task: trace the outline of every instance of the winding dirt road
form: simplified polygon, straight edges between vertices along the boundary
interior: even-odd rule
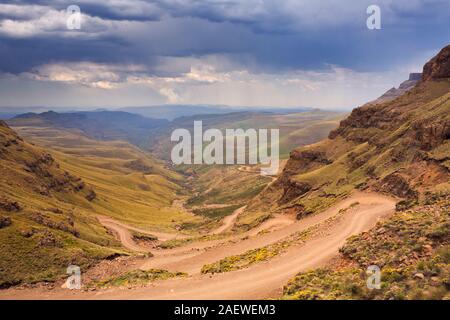
[[[157,267],[171,270],[184,271],[191,275],[187,278],[179,278],[157,282],[142,288],[115,288],[93,292],[73,291],[58,288],[53,290],[37,289],[22,290],[12,289],[0,291],[0,299],[111,299],[259,299],[279,296],[282,286],[299,272],[324,265],[338,254],[338,250],[348,237],[370,229],[380,219],[394,211],[396,200],[379,194],[358,192],[326,211],[306,218],[269,233],[257,234],[250,232],[243,238],[231,237],[227,239],[195,243],[179,248],[169,250],[151,251],[156,255],[144,262],[139,268],[144,269]],[[201,267],[205,264],[214,262],[231,255],[243,253],[250,249],[259,248],[280,241],[293,234],[314,226],[320,226],[319,235],[298,244],[293,244],[283,253],[267,261],[252,265],[245,269],[226,273],[211,275],[200,274]],[[130,249],[136,245],[129,242],[128,236],[119,233],[121,241]],[[324,224],[324,222],[340,213],[342,209],[348,209],[331,224]],[[118,225],[109,225],[113,228]]]

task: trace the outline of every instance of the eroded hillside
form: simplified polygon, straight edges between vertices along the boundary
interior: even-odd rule
[[[85,268],[100,260],[120,253],[119,244],[95,219],[89,212],[96,197],[95,191],[80,178],[62,169],[57,161],[47,152],[26,142],[4,123],[0,121],[0,174],[1,178],[0,193],[0,287],[26,282],[52,280],[65,273],[65,268],[71,264],[77,264]]]
[[[347,119],[343,120],[338,128],[330,133],[328,139],[315,144],[299,148],[291,152],[290,157],[281,176],[261,193],[249,206],[245,214],[240,217],[240,223],[243,228],[256,221],[261,221],[274,212],[280,212],[297,215],[298,218],[323,209],[357,189],[382,192],[415,202],[427,192],[449,189],[450,149],[450,46],[447,46],[434,58],[424,66],[422,78],[414,88],[394,100],[383,103],[370,103],[355,109]]]

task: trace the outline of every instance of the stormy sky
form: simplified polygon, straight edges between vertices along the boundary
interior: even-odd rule
[[[328,109],[349,109],[375,98],[391,87],[406,79],[409,72],[421,71],[423,64],[450,41],[450,2],[446,0],[235,0],[113,0],[45,1],[3,1],[0,5],[0,106],[103,107],[144,106],[166,104],[214,104],[243,106],[318,107]],[[381,30],[369,30],[366,25],[367,7],[374,4],[381,8]],[[67,28],[68,14],[66,10],[72,4],[81,8],[81,29],[72,30]]]

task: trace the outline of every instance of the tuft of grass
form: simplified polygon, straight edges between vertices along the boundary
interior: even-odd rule
[[[237,209],[241,207],[240,203],[237,205],[233,205],[221,208],[207,208],[195,209],[194,208],[193,213],[197,215],[203,216],[209,219],[214,219],[216,220],[221,219],[231,214]]]
[[[129,271],[119,276],[99,281],[94,281],[89,284],[89,287],[105,288],[112,287],[121,287],[142,286],[146,285],[152,282],[160,280],[164,280],[176,277],[186,277],[188,274],[181,272],[170,272],[166,270],[157,269],[143,270],[139,269],[135,270]]]

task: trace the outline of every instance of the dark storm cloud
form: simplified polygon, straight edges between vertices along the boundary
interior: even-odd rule
[[[78,37],[74,31],[71,35],[64,30],[47,30],[24,36],[19,33],[20,28],[0,32],[0,71],[19,73],[38,65],[55,62],[82,61],[144,64],[153,70],[160,56],[184,57],[217,54],[230,56],[235,62],[254,72],[281,72],[298,69],[321,69],[330,64],[364,71],[371,70],[387,69],[403,61],[410,52],[433,50],[444,45],[449,35],[448,27],[450,6],[448,1],[379,1],[382,12],[382,30],[371,31],[366,28],[366,8],[372,1],[288,1],[184,0],[131,1],[114,0],[82,0],[76,2],[85,14],[93,18],[82,29]],[[23,5],[26,12],[9,11],[1,13],[0,22],[7,18],[16,21],[39,19],[43,8],[63,10],[74,1],[42,1],[5,1],[6,4]]]

